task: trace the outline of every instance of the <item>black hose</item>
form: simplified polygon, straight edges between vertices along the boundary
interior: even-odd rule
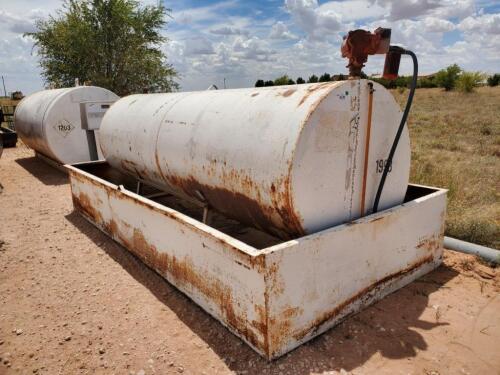
[[[411,107],[417,83],[418,71],[418,63],[416,55],[412,51],[403,49],[399,47],[393,47],[392,45],[390,51],[397,52],[411,56],[413,61],[413,76],[409,94],[402,118],[393,143],[390,150],[389,155],[385,164],[382,176],[379,184],[374,203],[372,213],[377,213],[379,202],[388,173],[391,167],[393,158],[402,133]]]

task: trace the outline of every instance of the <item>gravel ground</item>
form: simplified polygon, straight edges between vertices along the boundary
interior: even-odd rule
[[[484,265],[469,256],[446,251],[444,266],[393,294],[275,362],[269,364],[183,295],[121,247],[73,212],[68,182],[65,175],[33,157],[33,152],[21,145],[16,149],[5,149],[0,162],[0,182],[4,188],[0,196],[0,358],[0,374],[174,374],[178,373],[193,374],[307,374],[311,373],[396,374],[500,374],[500,272]]]

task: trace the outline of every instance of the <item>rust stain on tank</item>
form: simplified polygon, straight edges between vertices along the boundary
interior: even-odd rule
[[[269,333],[269,346],[272,352],[267,354],[270,356],[273,354],[271,349],[280,347],[282,342],[289,336],[293,326],[293,320],[294,318],[303,314],[303,309],[299,307],[287,307],[277,316],[273,317],[269,319],[269,324],[270,328]]]
[[[332,84],[332,82],[325,82],[323,83],[315,84],[315,85],[310,87],[307,89],[307,93],[302,97],[298,105],[296,106],[301,106],[309,97],[312,93],[313,94],[316,90],[321,89]]]
[[[289,97],[290,96],[298,90],[294,88],[290,88],[283,92],[278,93],[277,96]]]
[[[74,207],[88,217],[88,218],[97,223],[102,223],[103,221],[102,216],[98,210],[93,206],[90,198],[86,193],[80,192],[77,196],[73,194],[72,197]]]
[[[202,294],[209,300],[216,304],[228,325],[243,336],[248,342],[258,348],[263,347],[266,330],[266,325],[265,316],[259,316],[259,320],[249,323],[245,313],[239,314],[233,306],[238,305],[238,301],[234,300],[230,287],[223,284],[220,280],[209,277],[205,271],[197,269],[189,257],[181,259],[158,250],[154,245],[150,244],[139,229],[134,228],[132,238],[128,237],[121,232],[116,224],[111,224],[105,227],[113,232],[109,233],[144,262],[148,266],[172,282],[181,289],[195,289]]]
[[[339,315],[354,302],[361,300],[364,302],[368,300],[379,291],[383,288],[385,284],[393,280],[398,279],[416,270],[423,265],[427,263],[431,263],[434,259],[433,255],[429,255],[404,269],[389,275],[383,278],[371,285],[363,289],[351,297],[339,304],[332,310],[324,313],[320,315],[310,323],[307,327],[296,332],[292,332],[292,336],[298,341],[302,340],[304,337],[312,335],[316,332],[326,323],[330,321]],[[285,340],[287,336],[283,336],[282,341],[278,340],[275,340],[276,348],[281,347],[281,343]],[[341,318],[346,318],[349,314]]]
[[[272,232],[283,238],[290,239],[305,233],[291,203],[289,179],[284,179],[282,183],[276,185],[282,187],[278,193],[276,186],[274,192],[270,188],[272,196],[272,206],[250,197],[260,190],[251,177],[234,170],[225,170],[222,175],[223,185],[229,187],[237,185],[241,187],[242,192],[231,190],[229,188],[207,185],[201,183],[191,176],[184,178],[177,176],[167,176],[169,185],[178,186],[187,196],[199,197],[200,192],[209,205],[216,208],[227,216],[235,218],[243,223],[253,226],[268,232],[277,227],[272,217],[276,211],[281,219],[284,233]]]
[[[140,179],[144,179],[148,177],[148,173],[146,169],[147,168],[144,168],[139,170],[136,163],[132,161],[126,160],[121,160],[120,164],[121,164],[122,169],[133,175],[137,175]]]
[[[439,236],[431,236],[426,238],[421,239],[417,245],[417,248],[427,250],[425,251],[433,252],[441,248],[442,240]]]

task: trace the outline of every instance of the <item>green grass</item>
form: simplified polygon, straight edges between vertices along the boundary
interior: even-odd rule
[[[500,179],[500,87],[481,87],[475,93],[466,94],[455,92],[446,92],[441,89],[417,89],[409,120],[409,125],[412,148],[411,182],[442,187],[449,189],[446,225],[446,235],[491,247],[500,248],[500,201],[499,197]],[[407,93],[393,90],[393,94],[401,105],[405,105]]]

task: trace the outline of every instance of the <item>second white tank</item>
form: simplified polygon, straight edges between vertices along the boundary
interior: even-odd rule
[[[81,162],[91,160],[89,141],[86,130],[82,128],[80,109],[80,103],[87,102],[103,103],[103,105],[109,105],[120,97],[105,88],[91,86],[73,87],[40,91],[25,97],[16,108],[14,120],[16,130],[24,143],[39,153],[61,164]]]

